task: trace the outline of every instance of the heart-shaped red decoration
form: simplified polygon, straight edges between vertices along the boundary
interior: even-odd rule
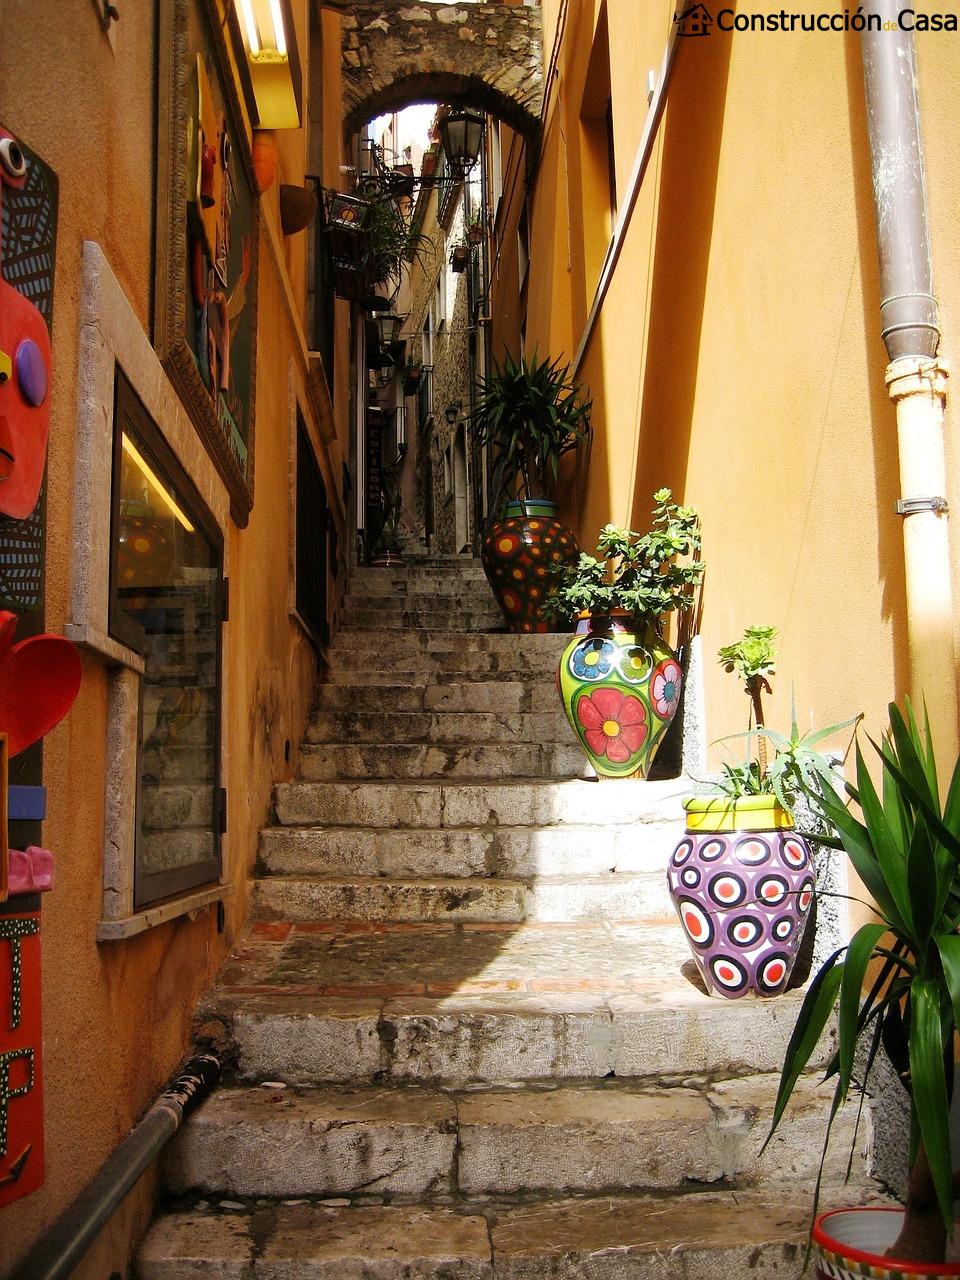
[[[82,670],[79,654],[71,642],[61,637],[44,634],[12,644],[17,624],[16,614],[0,611],[0,731],[8,735],[8,755],[14,756],[52,730],[68,713],[79,691]]]

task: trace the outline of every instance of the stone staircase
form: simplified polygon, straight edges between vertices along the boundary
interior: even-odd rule
[[[663,868],[680,826],[682,781],[601,783],[582,778],[582,759],[556,703],[552,674],[565,638],[506,636],[477,562],[437,558],[402,569],[359,571],[309,730],[300,780],[276,787],[276,824],[263,832],[249,928],[199,1011],[197,1040],[218,1048],[228,1080],[198,1111],[168,1151],[164,1171],[169,1200],[140,1248],[140,1280],[406,1280],[423,1277],[535,1280],[708,1280],[799,1276],[828,1092],[807,1078],[774,1142],[759,1156],[798,999],[794,993],[769,1002],[711,1000],[699,987],[665,894]],[[842,1179],[854,1121],[842,1114],[827,1177]],[[868,1190],[861,1174],[845,1202]]]

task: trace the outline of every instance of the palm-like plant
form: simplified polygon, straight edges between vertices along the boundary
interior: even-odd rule
[[[911,1125],[910,1168],[903,1230],[888,1256],[922,1262],[942,1262],[958,1185],[953,1169],[948,1117],[960,997],[960,761],[955,768],[944,804],[940,802],[934,753],[927,721],[922,735],[908,702],[906,717],[891,703],[889,732],[882,744],[872,743],[880,758],[882,783],[879,795],[858,744],[856,756],[856,785],[845,788],[862,813],[858,819],[828,787],[807,786],[811,801],[838,836],[818,841],[844,849],[875,903],[879,921],[862,925],[848,944],[828,957],[811,983],[786,1053],[770,1136],[779,1122],[792,1092],[838,1002],[838,1047],[827,1072],[837,1078],[829,1126],[853,1084],[857,1047],[864,1042],[863,1079],[867,1077],[882,1045],[909,1097]]]
[[[560,458],[589,437],[592,402],[583,398],[581,389],[571,381],[569,364],[561,366],[559,361],[514,359],[508,354],[489,376],[480,380],[477,403],[470,416],[478,447],[493,446],[497,451],[496,467],[503,486],[513,488],[519,478],[525,499],[546,497],[557,481]]]

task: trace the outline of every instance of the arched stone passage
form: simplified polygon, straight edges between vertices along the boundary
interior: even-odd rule
[[[539,7],[501,4],[444,4],[399,0],[382,0],[378,3],[352,4],[342,12],[343,113],[345,130],[349,136],[376,114],[420,101],[475,106],[504,120],[533,143],[537,136],[543,93],[541,18]]]

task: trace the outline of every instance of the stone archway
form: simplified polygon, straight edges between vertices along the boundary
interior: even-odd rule
[[[543,95],[541,16],[539,7],[498,3],[444,4],[413,0],[382,0],[372,3],[352,3],[342,10],[343,117],[346,135],[352,134],[375,115],[420,101],[475,106],[505,121],[533,144],[537,138]]]

